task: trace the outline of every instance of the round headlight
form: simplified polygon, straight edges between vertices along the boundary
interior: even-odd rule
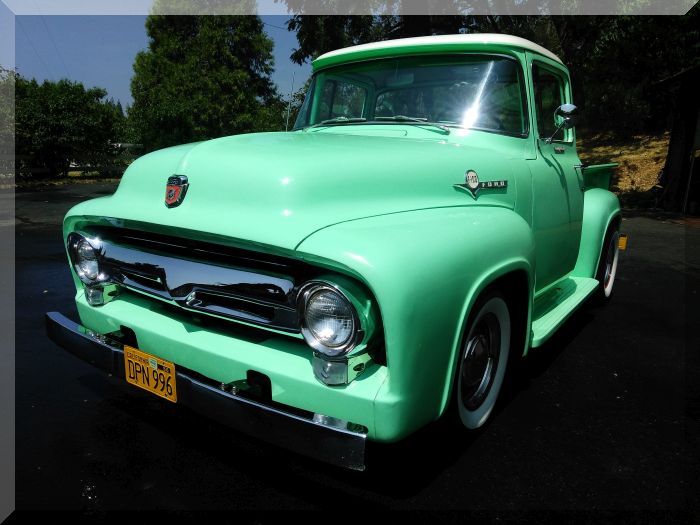
[[[331,357],[342,354],[350,350],[354,344],[358,329],[357,315],[352,305],[342,293],[328,286],[321,285],[311,289],[305,294],[302,327],[302,332],[308,344],[313,348]]]
[[[88,241],[83,239],[78,243],[76,251],[76,264],[79,274],[92,281],[96,279],[99,274],[99,267],[95,251]]]
[[[75,270],[81,280],[86,284],[91,285],[100,278],[100,270],[97,249],[86,238],[81,235],[76,233],[71,233],[68,239],[68,251]]]

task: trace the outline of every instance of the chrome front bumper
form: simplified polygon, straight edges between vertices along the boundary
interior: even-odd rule
[[[178,402],[241,432],[272,444],[324,462],[355,470],[365,470],[365,457],[366,434],[352,431],[283,411],[236,395],[214,387],[178,370],[177,375]],[[95,366],[117,377],[125,378],[123,347],[119,342],[94,333],[57,312],[48,312],[46,316],[46,327],[49,338],[67,351]],[[315,416],[318,421],[332,421],[332,418]]]

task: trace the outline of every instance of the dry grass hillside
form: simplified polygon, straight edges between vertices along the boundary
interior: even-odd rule
[[[584,134],[577,142],[577,146],[580,158],[585,164],[592,164],[614,162],[620,164],[611,189],[620,195],[624,202],[626,197],[639,196],[648,192],[658,186],[659,180],[666,158],[670,134],[667,132],[659,135],[636,135],[625,138],[596,135],[588,137]]]

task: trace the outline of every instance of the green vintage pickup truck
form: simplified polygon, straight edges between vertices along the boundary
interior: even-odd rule
[[[471,429],[482,426],[490,416],[507,370],[532,348],[542,345],[583,302],[594,296],[603,303],[612,292],[618,261],[620,214],[618,198],[607,190],[614,165],[583,166],[575,148],[576,108],[573,104],[568,70],[553,53],[529,41],[506,35],[477,34],[416,38],[363,45],[327,53],[313,62],[314,75],[292,132],[246,134],[168,148],[141,157],[127,169],[115,194],[78,204],[65,216],[64,237],[75,285],[79,324],[54,311],[47,314],[48,336],[71,353],[166,400],[187,405],[242,432],[336,465],[364,469],[366,440],[395,442],[442,416],[453,417]]]

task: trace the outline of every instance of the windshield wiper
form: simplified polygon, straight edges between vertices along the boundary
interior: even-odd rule
[[[305,130],[317,127],[326,126],[339,125],[351,123],[360,123],[368,121],[366,118],[358,117],[342,117],[338,117],[326,120],[320,122],[304,128]]]
[[[396,115],[392,116],[381,116],[375,117],[375,121],[382,122],[391,122],[404,123],[429,126],[437,128],[446,134],[450,134],[450,129],[446,126],[439,123],[429,122],[427,118],[412,117],[403,115]]]
[[[363,123],[370,124],[381,124],[391,122],[413,125],[428,126],[436,128],[441,132],[445,134],[450,134],[450,129],[446,126],[440,123],[428,122],[427,118],[422,118],[399,115],[393,116],[385,116],[377,117],[373,120],[369,122],[366,118],[358,117],[338,117],[322,121],[302,129],[305,131],[312,128],[328,126],[333,126],[347,124]]]
[[[403,115],[396,115],[392,116],[378,116],[374,119],[379,121],[383,120],[404,122],[427,122],[427,118],[412,117]]]

